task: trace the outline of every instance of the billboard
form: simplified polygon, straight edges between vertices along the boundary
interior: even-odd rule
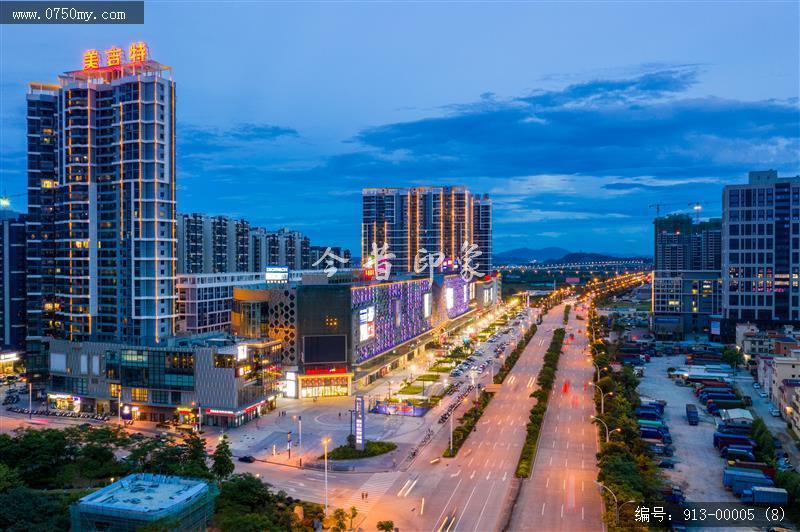
[[[265,268],[264,278],[267,283],[277,283],[284,282],[288,281],[288,267],[278,267],[270,266]]]
[[[307,335],[303,337],[303,360],[305,364],[317,364],[340,363],[347,361],[346,335]]]
[[[355,399],[354,416],[355,414],[355,445],[357,450],[363,450],[365,443],[365,427],[364,418],[365,414],[364,403],[364,396],[357,396]]]

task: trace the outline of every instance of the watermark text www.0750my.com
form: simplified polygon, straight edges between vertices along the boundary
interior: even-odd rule
[[[144,24],[144,1],[140,0],[115,2],[107,1],[79,1],[45,2],[20,0],[22,1],[0,1],[0,23],[5,24]]]

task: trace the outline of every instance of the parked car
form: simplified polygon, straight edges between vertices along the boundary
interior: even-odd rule
[[[239,462],[249,463],[253,463],[255,460],[254,456],[249,455],[243,455],[245,456],[240,456],[238,459]]]
[[[658,466],[659,468],[668,469],[674,469],[675,467],[675,462],[672,460],[668,459],[664,459],[659,462]]]
[[[759,383],[757,382],[753,382],[753,388],[756,389],[760,389],[761,387]]]

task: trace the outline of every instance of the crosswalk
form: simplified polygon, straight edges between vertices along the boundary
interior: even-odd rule
[[[378,501],[396,481],[402,474],[401,472],[390,472],[388,473],[375,473],[364,483],[358,491],[354,492],[344,506],[345,511],[349,511],[350,508],[354,506],[358,509],[360,519],[367,515]],[[361,498],[362,493],[368,493],[368,498],[365,500]]]

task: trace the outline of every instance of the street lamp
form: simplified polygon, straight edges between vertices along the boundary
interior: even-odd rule
[[[588,383],[588,384],[595,387],[600,393],[601,401],[601,414],[604,414],[604,400],[605,396],[609,396],[609,397],[614,395],[614,391],[610,392],[604,393],[601,387],[595,383],[591,382]]]
[[[609,426],[601,419],[593,415],[589,418],[600,423],[604,426],[606,435],[606,443],[610,443],[610,432],[620,433],[622,432],[621,428],[617,428],[609,432]]]
[[[332,439],[326,437],[322,439],[322,443],[324,447],[324,464],[325,474],[324,478],[325,484],[325,498],[324,513],[327,517],[328,509],[328,445]]]

